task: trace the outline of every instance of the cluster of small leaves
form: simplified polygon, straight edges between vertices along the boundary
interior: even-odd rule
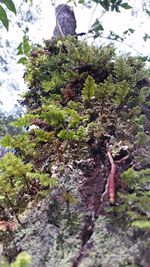
[[[29,190],[30,182],[31,181],[27,180],[26,173],[31,171],[32,170],[32,166],[30,163],[26,164],[23,163],[20,158],[17,157],[12,154],[14,153],[8,152],[4,157],[0,159],[0,192],[1,196],[0,200],[0,204],[3,209],[8,209],[13,215],[13,213],[17,213],[18,209],[23,205],[22,209],[26,204],[23,196],[27,192],[25,191]],[[22,196],[22,192],[24,192],[24,193]]]
[[[34,190],[39,188],[34,188],[34,184],[38,185],[41,189],[45,187],[48,189],[56,185],[57,181],[53,178],[51,178],[49,174],[45,173],[40,173],[33,171],[33,167],[31,163],[24,163],[21,158],[16,156],[11,152],[10,152],[0,159],[0,202],[1,212],[6,209],[7,210],[18,219],[18,213],[22,212],[25,209],[28,202],[38,191]],[[40,184],[36,183],[40,180]]]
[[[6,147],[10,148],[14,150],[19,154],[21,153],[22,155],[22,157],[28,156],[29,157],[33,156],[35,154],[35,150],[36,144],[34,141],[35,140],[30,140],[29,135],[30,134],[26,132],[21,135],[15,135],[12,137],[8,134],[5,135],[1,142],[1,144],[5,147]]]
[[[80,92],[87,77],[87,72],[93,72],[93,77],[90,75],[92,80],[94,77],[96,83],[102,82],[111,74],[116,77],[117,82],[125,80],[127,81],[126,87],[133,87],[139,79],[142,79],[146,75],[143,69],[144,63],[138,59],[137,60],[129,56],[127,59],[124,57],[118,57],[113,64],[115,55],[114,53],[114,49],[110,47],[105,47],[101,50],[93,47],[89,47],[85,44],[73,39],[67,38],[61,47],[58,47],[56,41],[47,42],[46,45],[45,51],[40,48],[33,50],[29,59],[26,64],[27,66],[27,71],[24,79],[27,81],[28,85],[32,87],[32,90],[28,91],[24,96],[25,99],[23,103],[34,109],[42,105],[42,103],[47,105],[53,103],[51,102],[57,103],[66,101],[65,97],[68,99],[67,93],[61,94],[62,86],[68,88],[67,81],[71,80],[71,89],[76,82],[76,86],[73,89],[73,93],[71,95],[71,100],[75,100],[79,96],[78,92]],[[67,89],[63,89],[64,92]]]
[[[128,2],[124,2],[121,0],[93,0],[96,4],[101,6],[104,10],[104,12],[121,12],[121,10],[122,8],[127,10],[132,9],[132,6],[129,5]],[[90,33],[93,33],[94,35],[94,39],[98,37],[102,36],[102,34],[104,30],[104,28],[99,20],[100,19],[96,19],[93,25],[91,26]],[[111,31],[108,37],[106,38],[113,40],[119,40],[123,41],[124,39],[122,38],[117,34]],[[123,34],[127,34],[128,32],[133,33],[134,31],[133,29],[129,29],[128,31]]]
[[[140,171],[134,171],[133,167],[128,169],[128,170],[123,173],[121,177],[122,187],[122,191],[119,195],[121,203],[120,203],[119,207],[116,208],[117,213],[120,214],[124,218],[134,227],[142,229],[149,230],[150,228],[150,220],[149,222],[150,214],[150,189],[149,185],[150,181],[150,169],[144,169]]]
[[[59,138],[62,140],[77,140],[81,138],[77,134],[82,132],[83,140],[85,140],[88,124],[91,123],[90,118],[90,108],[94,107],[94,102],[98,101],[98,106],[97,117],[100,110],[101,115],[105,112],[110,113],[111,107],[116,109],[121,106],[126,106],[128,101],[132,102],[132,109],[143,104],[148,93],[140,91],[136,98],[132,94],[135,84],[148,74],[144,69],[144,63],[138,58],[134,58],[130,56],[116,57],[113,48],[108,46],[101,49],[90,46],[71,37],[60,43],[55,40],[46,41],[44,49],[41,47],[34,48],[26,63],[27,70],[25,75],[25,79],[30,89],[24,96],[23,104],[26,104],[32,113],[27,114],[22,118],[17,121],[14,125],[19,126],[29,126],[33,124],[41,129],[34,131],[34,144],[36,144],[45,139],[50,141],[48,131],[52,131],[51,137]],[[65,90],[67,90],[75,92],[71,95],[71,102]],[[27,142],[25,146],[30,147]],[[89,105],[89,114],[88,109],[87,101]],[[32,144],[32,139],[29,138]]]
[[[12,127],[14,126],[10,124],[14,121],[15,121],[18,116],[19,115],[20,117],[20,114],[18,114],[17,116],[10,114],[8,114],[4,112],[1,109],[0,112],[0,140],[6,133],[10,133],[8,134],[13,135],[19,133],[20,130],[17,130],[16,127]]]
[[[21,42],[17,48],[17,52],[18,50],[17,55],[20,56],[20,55],[23,56],[19,59],[18,63],[24,64],[25,63],[27,59],[27,55],[29,54],[31,47],[29,38],[26,32],[25,32],[23,36],[22,42]]]
[[[61,95],[62,102],[66,100],[64,98],[61,94],[61,90],[67,86],[68,80],[71,81],[71,84],[76,83],[77,90],[74,90],[75,94],[74,97],[76,97],[79,90],[81,91],[84,82],[88,71],[93,71],[95,68],[95,72],[99,72],[99,79],[107,78],[108,73],[111,69],[111,60],[114,54],[114,48],[106,47],[102,50],[93,47],[89,47],[86,43],[80,42],[72,38],[66,39],[61,47],[57,47],[57,42],[55,41],[46,42],[46,46],[44,50],[41,48],[34,49],[31,53],[30,57],[26,64],[27,70],[25,75],[25,79],[28,85],[32,87],[32,90],[29,91],[24,95],[25,99],[24,104],[28,105],[31,109],[33,107],[34,109],[44,102],[48,104],[49,99],[49,104],[60,100]],[[100,70],[102,65],[103,71]],[[73,98],[70,100],[74,100]]]
[[[96,85],[94,79],[89,75],[86,80],[83,87],[82,94],[84,102],[85,101],[89,101],[94,95],[95,97],[95,89]]]
[[[125,80],[129,82],[130,86],[134,87],[139,80],[141,80],[147,76],[148,78],[149,74],[149,69],[145,70],[147,69],[144,68],[145,64],[140,57],[133,57],[129,55],[128,56],[124,55],[125,56],[120,56],[116,59],[114,67],[114,72],[115,76],[119,82],[125,79]]]
[[[112,78],[110,75],[104,82],[105,83],[100,83],[98,87],[97,85],[95,96],[96,96],[96,99],[100,100],[102,104],[101,105],[102,109],[104,109],[104,106],[108,99],[110,100],[110,104],[112,102],[117,107],[122,104],[129,93],[130,92],[130,88],[128,84],[124,78],[121,82],[113,83]]]
[[[101,0],[99,1],[95,0],[93,1],[101,5],[106,11],[109,11],[114,12],[112,11],[120,12],[120,8],[129,9],[133,8],[126,2],[123,2],[123,0]]]
[[[66,107],[63,108],[61,105],[52,105],[44,106],[41,113],[41,109],[39,114],[34,115],[26,113],[23,117],[18,118],[18,120],[12,124],[17,127],[32,126],[34,122],[34,126],[38,125],[38,128],[35,127],[28,132],[24,132],[21,136],[15,136],[11,137],[8,133],[3,139],[1,143],[4,146],[9,147],[21,152],[21,155],[32,156],[36,153],[37,149],[39,143],[45,143],[52,142],[56,139],[53,138],[57,136],[63,140],[67,139],[66,135],[70,139],[81,139],[82,134],[84,140],[86,130],[81,124],[88,119],[88,115],[81,116],[75,109]],[[47,128],[51,127],[51,131],[44,130],[39,128],[39,126],[43,128],[43,125],[48,127]],[[34,132],[34,140],[32,136]]]
[[[145,131],[146,125],[148,121],[145,115],[143,114],[139,116],[134,119],[135,135],[135,142],[138,146],[139,147],[144,147],[142,146],[148,147],[146,146],[150,145],[150,138],[148,132]]]
[[[9,264],[5,261],[5,259],[0,260],[0,266],[3,267],[29,267],[31,263],[31,256],[26,252],[22,252],[19,254],[18,255],[16,259],[13,263]]]

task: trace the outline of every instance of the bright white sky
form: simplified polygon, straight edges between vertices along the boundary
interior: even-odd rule
[[[150,34],[150,30],[148,17],[144,16],[141,11],[141,0],[137,0],[135,1],[131,0],[131,5],[134,6],[136,1],[136,8],[138,12],[138,17],[134,16],[135,17],[131,16],[131,11],[127,11],[123,9],[121,13],[106,13],[101,20],[103,25],[106,30],[106,36],[110,29],[119,34],[128,29],[129,27],[135,29],[135,33],[129,37],[126,43],[131,45],[142,54],[146,55],[150,54],[149,46],[150,42],[148,41],[146,42],[142,41],[142,36],[146,33]],[[18,97],[18,92],[12,90],[12,88],[8,88],[7,81],[11,79],[17,84],[19,92],[25,91],[25,87],[22,76],[23,76],[23,68],[20,64],[16,64],[14,60],[12,64],[11,58],[9,55],[10,51],[3,51],[6,55],[6,59],[8,63],[11,67],[9,73],[0,72],[0,85],[2,81],[2,85],[0,91],[0,99],[3,103],[3,109],[8,111],[12,110],[13,106],[15,102]],[[33,12],[36,12],[36,5],[39,4],[41,8],[41,13],[38,15],[39,19],[35,24],[30,24],[30,28],[29,33],[30,39],[35,43],[42,43],[42,39],[49,39],[52,35],[55,24],[54,8],[51,4],[50,0],[33,0]],[[77,32],[87,32],[91,16],[93,9],[83,8],[81,5],[77,7],[74,6],[74,10],[77,22]],[[21,42],[22,34],[21,30],[13,23],[11,23],[9,32],[7,34],[6,30],[3,30],[3,40],[8,39],[13,47],[17,47],[20,42]],[[136,52],[125,45],[119,43],[117,48],[123,52],[130,52],[135,56]],[[101,15],[101,10],[96,8],[91,24],[95,23],[95,19]],[[19,4],[21,0],[14,0],[14,4]],[[60,0],[55,2],[58,4],[66,2]],[[21,9],[29,8],[22,4]],[[101,42],[108,42],[104,38]],[[15,16],[13,16],[12,20],[16,20]],[[14,49],[12,49],[12,53],[14,54]],[[99,45],[98,41],[95,45]]]

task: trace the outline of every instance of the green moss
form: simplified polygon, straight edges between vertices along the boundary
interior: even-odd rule
[[[20,213],[25,209],[20,206],[19,196],[23,194],[22,203],[27,203],[35,197],[44,197],[51,192],[51,188],[55,188],[54,192],[55,205],[51,206],[49,222],[59,228],[59,233],[53,242],[54,255],[50,252],[43,252],[44,257],[51,260],[55,258],[56,266],[70,266],[72,260],[81,248],[80,232],[78,228],[83,227],[83,221],[75,214],[80,213],[81,205],[83,210],[90,207],[90,213],[95,212],[93,203],[86,203],[91,192],[85,192],[82,200],[79,193],[80,181],[91,179],[96,180],[100,178],[98,188],[102,186],[101,194],[105,185],[105,180],[109,174],[110,168],[106,152],[108,147],[117,165],[117,175],[121,177],[121,186],[116,187],[119,192],[116,199],[118,206],[113,208],[113,213],[108,212],[107,215],[114,219],[114,212],[117,223],[122,225],[126,228],[129,224],[134,227],[138,227],[144,231],[148,229],[149,203],[149,168],[150,156],[148,152],[149,144],[150,123],[143,107],[148,108],[149,94],[149,88],[136,88],[136,83],[141,79],[147,76],[148,72],[140,58],[128,55],[120,57],[115,52],[114,47],[108,46],[98,48],[91,46],[74,38],[70,37],[62,41],[52,40],[46,41],[44,47],[35,47],[31,52],[26,61],[26,67],[25,80],[28,86],[28,90],[23,96],[22,104],[26,106],[28,111],[26,115],[19,119],[13,125],[20,128],[25,127],[24,132],[20,135],[11,136],[6,135],[1,144],[14,150],[14,154],[10,153],[0,160],[1,190],[0,206],[2,210],[6,207],[13,213],[14,206],[8,200],[8,196],[15,204],[15,212]],[[135,264],[132,255],[125,256],[128,250],[125,244],[119,241],[116,235],[111,236],[105,228],[103,223],[98,220],[91,239],[92,249],[88,251],[89,255],[79,262],[81,266],[131,266]],[[42,212],[42,220],[47,236],[51,228],[44,220]],[[99,203],[101,197],[90,189]],[[35,249],[34,254],[38,245],[38,233],[37,242],[31,241]],[[86,164],[82,173],[82,167],[78,168],[82,163]],[[39,254],[38,264],[43,264]],[[36,229],[31,229],[33,236]],[[133,164],[135,168],[127,168]],[[47,246],[51,245],[48,238]],[[92,175],[87,169],[92,169]],[[85,217],[83,212],[80,217]],[[74,175],[68,175],[72,171]],[[84,190],[88,190],[86,185]],[[127,156],[127,160],[123,158]]]
[[[5,262],[7,261],[3,260],[0,260],[0,266],[3,267],[29,267],[31,263],[31,259],[30,255],[26,252],[21,252],[16,258],[16,259],[13,263],[9,264]]]

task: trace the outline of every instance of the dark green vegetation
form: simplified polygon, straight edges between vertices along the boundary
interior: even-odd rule
[[[22,104],[27,106],[27,112],[25,116],[18,119],[13,125],[24,129],[23,133],[12,137],[8,134],[3,138],[2,145],[8,147],[13,150],[0,159],[0,202],[1,220],[10,220],[16,217],[20,223],[24,222],[21,215],[31,201],[35,207],[39,201],[43,200],[47,206],[48,219],[45,217],[45,223],[52,225],[61,230],[57,237],[57,251],[65,250],[66,242],[75,236],[80,235],[71,245],[71,251],[66,255],[66,265],[60,265],[59,261],[56,266],[82,266],[82,260],[84,253],[91,253],[91,263],[85,263],[83,266],[106,266],[105,264],[99,265],[98,261],[102,256],[95,247],[95,255],[87,245],[90,237],[94,238],[94,226],[99,230],[98,217],[105,214],[110,224],[125,230],[132,226],[135,232],[140,237],[147,237],[147,232],[150,228],[150,205],[149,197],[150,167],[149,163],[150,157],[150,121],[149,114],[150,89],[148,77],[149,72],[140,58],[135,58],[129,55],[117,56],[113,47],[109,46],[101,48],[90,47],[85,43],[72,38],[68,38],[63,41],[50,40],[45,42],[44,48],[39,46],[33,48],[26,63],[25,80],[28,86],[28,90],[23,96]],[[115,188],[116,194],[114,206],[110,208],[109,201],[109,194],[106,190],[106,185],[110,170],[110,163],[107,156],[109,150],[116,165],[115,182]],[[139,266],[130,257],[126,261],[123,256],[124,264],[114,262],[111,266],[133,266]],[[15,253],[10,256],[5,248],[4,253],[11,261],[18,253],[14,241]],[[65,257],[54,252],[56,259]],[[49,266],[40,262],[36,267]],[[26,250],[27,246],[21,245],[21,250]],[[93,244],[97,244],[97,239],[92,239]],[[6,234],[8,242],[11,242]],[[10,225],[7,230],[11,231]],[[74,258],[73,265],[70,264]]]

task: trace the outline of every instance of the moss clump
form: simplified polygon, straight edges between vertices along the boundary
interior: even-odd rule
[[[139,215],[144,211],[144,217],[137,217],[137,222],[133,224],[134,220],[127,220],[126,223],[130,222],[134,227],[139,225],[139,219],[147,226],[148,217],[145,208],[142,209],[140,199],[148,200],[149,190],[145,183],[143,190],[139,181],[143,167],[148,172],[150,155],[144,151],[150,147],[149,137],[150,129],[150,123],[147,111],[149,107],[150,92],[148,87],[139,86],[140,81],[148,76],[148,72],[140,58],[127,55],[121,57],[117,56],[113,47],[109,46],[98,48],[92,47],[71,37],[59,42],[55,40],[46,41],[44,47],[38,46],[32,50],[26,62],[26,72],[24,77],[29,89],[23,96],[22,104],[28,108],[25,115],[17,120],[13,125],[26,128],[22,134],[13,136],[8,135],[4,137],[2,144],[14,149],[14,159],[25,167],[30,166],[24,175],[27,184],[33,181],[32,185],[25,191],[26,203],[32,199],[28,195],[39,198],[51,193],[52,199],[56,200],[55,204],[61,200],[66,206],[66,213],[74,226],[74,212],[70,206],[80,213],[85,213],[87,208],[91,214],[98,215],[101,196],[105,189],[106,178],[109,174],[109,165],[106,153],[109,148],[114,160],[118,162],[127,155],[127,159],[118,169],[118,177],[126,170],[131,178],[127,186],[125,182],[117,183],[116,188],[123,193],[123,197],[118,195],[117,202],[122,211],[117,218],[120,223],[124,217],[129,218],[131,214],[126,207],[130,206],[130,212],[134,211]],[[12,190],[12,177],[15,181],[13,173],[13,167],[10,171],[7,156],[0,161],[3,177],[7,177]],[[19,168],[17,164],[17,194],[12,196],[17,199],[20,186],[24,186],[22,176],[18,176]],[[63,239],[63,247],[66,243],[65,236],[70,240],[73,234],[77,237],[75,232],[70,232],[67,227]],[[55,221],[51,212],[50,224],[61,225],[58,211]],[[69,183],[69,171],[78,170]],[[130,202],[126,195],[136,195],[136,199]],[[6,206],[2,198],[0,203],[2,211]],[[10,213],[13,214],[12,207],[7,207]],[[18,207],[17,214],[21,214],[22,209]],[[127,169],[133,165],[133,172]],[[134,180],[135,169],[137,178]],[[86,230],[89,238],[91,233]],[[77,187],[77,192],[72,189]]]

